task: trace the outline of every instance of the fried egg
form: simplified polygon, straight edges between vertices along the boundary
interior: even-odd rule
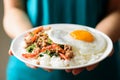
[[[49,31],[46,31],[46,32],[51,40],[56,43],[59,44],[66,44],[72,46],[73,50],[74,53],[85,54],[90,54],[94,53],[93,54],[102,52],[102,50],[103,52],[106,46],[106,42],[104,38],[102,36],[91,31],[89,29],[83,28],[80,29],[76,27],[74,28],[69,27],[63,28],[56,28],[52,27]]]

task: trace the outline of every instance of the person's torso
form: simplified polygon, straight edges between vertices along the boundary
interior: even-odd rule
[[[57,23],[69,23],[85,25],[93,27],[95,27],[98,22],[104,17],[106,11],[107,1],[109,0],[27,0],[27,12],[32,23],[34,27],[41,25]],[[90,72],[86,71],[84,71],[78,75],[76,76],[72,75],[72,73],[67,73],[63,70],[55,70],[52,72],[47,72],[40,68],[36,69],[36,70],[26,67],[26,65],[22,62],[18,60],[15,57],[11,57],[9,64],[8,70],[8,74],[9,73],[13,72],[10,75],[12,75],[14,79],[19,80],[90,80],[88,79],[97,80],[117,80],[115,79],[117,75],[116,75],[118,71],[117,72],[116,65],[119,63],[116,63],[116,55],[114,55],[113,58],[109,59],[110,60],[106,59],[106,60],[102,62],[102,64],[97,67],[98,68]],[[16,79],[15,77],[19,78],[18,75],[20,75],[21,79]],[[118,51],[118,48],[115,48],[115,51]],[[7,75],[10,77],[11,77],[9,74]],[[16,73],[13,73],[14,71]],[[12,78],[10,79],[13,80]],[[118,55],[117,57],[119,57]],[[23,71],[21,71],[22,69]],[[112,64],[114,65],[111,65]],[[23,73],[24,72],[24,75]]]
[[[61,23],[69,23],[85,25],[93,27],[95,27],[95,26],[104,16],[106,11],[107,1],[109,0],[28,0],[27,5],[28,14],[34,26],[42,25],[46,24]]]

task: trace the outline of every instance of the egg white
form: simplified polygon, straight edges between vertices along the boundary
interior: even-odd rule
[[[93,53],[93,54],[102,52],[106,48],[106,44],[107,45],[105,40],[101,35],[94,33],[91,31],[87,29],[82,29],[85,30],[86,30],[90,32],[94,37],[95,38],[93,42],[86,42],[81,40],[77,40],[73,38],[70,36],[70,32],[71,32],[78,29],[79,28],[73,28],[75,29],[68,27],[67,28],[63,29],[65,28],[58,28],[60,29],[55,28],[51,28],[48,32],[47,30],[46,32],[51,40],[56,43],[61,44],[67,44],[72,46],[73,50],[73,52],[79,54],[77,53],[82,54],[89,54]]]

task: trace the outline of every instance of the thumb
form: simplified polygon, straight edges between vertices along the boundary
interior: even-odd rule
[[[113,48],[109,56],[110,57],[113,55],[114,51],[114,50]]]
[[[8,53],[11,57],[13,55],[12,50],[9,50]]]
[[[86,69],[89,71],[93,70],[94,69],[98,66],[98,63],[87,67]]]

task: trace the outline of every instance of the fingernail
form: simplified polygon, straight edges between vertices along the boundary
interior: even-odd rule
[[[90,71],[94,70],[98,65],[99,64],[97,64],[87,67],[87,70]]]
[[[31,68],[36,69],[38,68],[35,66],[30,66]]]
[[[90,71],[94,70],[94,68],[87,68],[88,71]]]
[[[82,71],[74,70],[72,71],[73,75],[76,75],[80,73]]]
[[[64,70],[68,73],[69,73],[73,70]]]
[[[83,68],[79,69],[76,69],[72,71],[73,75],[77,75],[83,71],[85,69]]]
[[[48,72],[52,72],[52,70],[47,70]]]

